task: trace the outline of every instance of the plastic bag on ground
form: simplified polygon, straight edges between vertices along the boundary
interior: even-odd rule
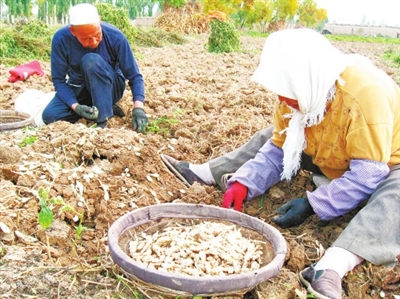
[[[44,124],[42,117],[42,113],[44,109],[53,98],[56,92],[45,93],[39,90],[33,89],[27,89],[26,91],[19,95],[16,99],[14,103],[14,110],[18,112],[22,112],[30,114],[34,118],[34,122],[36,126],[43,126]]]

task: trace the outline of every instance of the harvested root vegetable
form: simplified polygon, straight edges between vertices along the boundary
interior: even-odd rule
[[[263,252],[267,241],[249,238],[242,235],[244,228],[240,228],[236,225],[232,223],[226,223],[218,221],[207,220],[196,224],[192,223],[191,224],[175,222],[173,225],[164,226],[159,230],[150,233],[145,231],[135,234],[129,243],[129,254],[134,260],[154,269],[193,276],[224,276],[234,274],[245,273],[259,269],[263,264]]]

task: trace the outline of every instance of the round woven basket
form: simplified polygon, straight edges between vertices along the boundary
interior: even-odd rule
[[[0,130],[9,130],[16,129],[24,127],[33,123],[33,117],[27,113],[19,112],[11,110],[0,110]]]
[[[260,283],[278,274],[284,262],[287,250],[286,242],[278,230],[270,225],[254,217],[232,210],[209,205],[165,203],[138,209],[126,214],[115,221],[110,227],[108,237],[109,247],[112,260],[124,270],[131,278],[153,286],[153,291],[165,293],[167,289],[169,294],[193,296],[201,296],[239,294],[250,290]],[[273,247],[274,255],[271,261],[257,270],[245,273],[222,276],[194,276],[162,271],[147,267],[131,258],[123,247],[127,247],[123,240],[126,235],[130,235],[136,228],[168,218],[175,219],[188,219],[207,220],[211,219],[231,222],[241,227],[255,231],[269,241]],[[231,249],[227,248],[227,252]]]

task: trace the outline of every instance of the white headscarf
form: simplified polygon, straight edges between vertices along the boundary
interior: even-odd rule
[[[322,35],[310,29],[289,29],[276,32],[269,35],[264,46],[259,65],[252,77],[253,81],[261,84],[276,94],[298,101],[300,111],[293,109],[292,113],[284,115],[290,119],[288,127],[280,133],[287,134],[283,147],[284,154],[281,178],[289,180],[296,174],[300,167],[302,151],[306,148],[305,127],[315,125],[323,120],[327,100],[333,99],[335,92],[335,81],[340,80],[340,75],[351,62],[350,58],[331,45],[329,41]]]

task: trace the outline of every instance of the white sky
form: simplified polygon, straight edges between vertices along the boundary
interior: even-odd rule
[[[364,24],[377,26],[382,25],[400,27],[400,0],[314,0],[317,4],[317,8],[323,8],[327,10],[329,23],[344,24],[350,24],[354,25],[358,24],[362,24],[364,19]]]

